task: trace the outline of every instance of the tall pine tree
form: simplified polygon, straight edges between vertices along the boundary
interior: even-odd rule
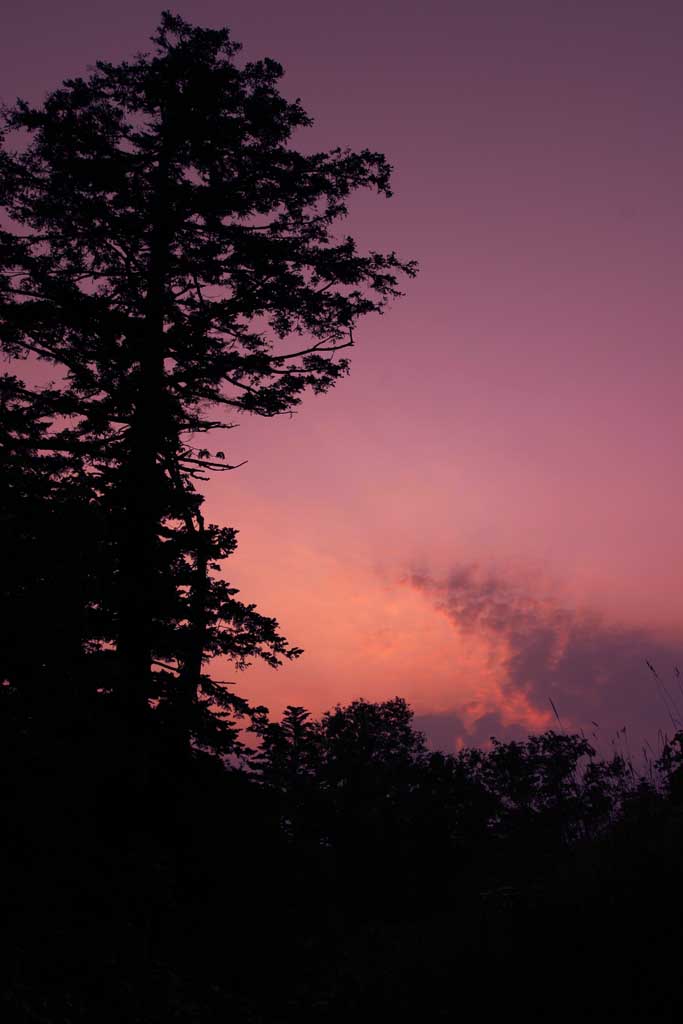
[[[293,411],[307,391],[326,392],[349,368],[343,350],[353,345],[356,322],[398,295],[399,274],[413,275],[416,267],[393,254],[359,253],[353,238],[334,235],[353,191],[368,188],[390,196],[390,167],[380,154],[343,150],[306,154],[291,146],[292,133],[312,123],[298,101],[289,102],[277,90],[283,69],[271,59],[241,64],[229,31],[197,28],[166,11],[153,40],[153,50],[121,64],[98,62],[90,77],[67,80],[37,108],[21,101],[5,112],[0,165],[0,346],[12,358],[51,363],[57,376],[53,387],[35,394],[51,424],[30,442],[10,430],[5,443],[34,453],[57,452],[100,475],[115,528],[114,607],[118,699],[133,715],[143,712],[154,693],[153,663],[163,651],[159,625],[173,620],[167,602],[183,604],[177,690],[192,701],[205,655],[221,649],[217,621],[233,614],[230,643],[239,650],[240,624],[257,635],[250,647],[271,657],[290,652],[272,622],[229,606],[234,594],[209,581],[209,566],[231,549],[230,535],[205,528],[194,481],[209,471],[230,468],[221,452],[209,453],[200,435],[229,424],[235,411],[270,416]]]

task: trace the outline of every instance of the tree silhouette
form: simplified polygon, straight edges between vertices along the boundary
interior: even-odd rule
[[[217,410],[273,416],[294,410],[306,391],[325,393],[349,368],[343,351],[353,345],[356,322],[398,294],[398,274],[414,275],[416,267],[393,254],[359,253],[353,239],[332,234],[354,190],[368,188],[389,196],[390,167],[379,153],[341,150],[306,155],[289,145],[294,132],[312,123],[298,101],[288,102],[278,90],[282,67],[270,59],[242,64],[228,30],[200,29],[165,11],[149,52],[121,64],[98,62],[90,77],[67,80],[37,108],[21,100],[5,113],[0,168],[0,200],[5,226],[0,233],[0,344],[9,357],[52,363],[59,377],[53,387],[33,390],[49,425],[38,437],[5,436],[16,451],[55,452],[75,461],[106,490],[115,543],[114,640],[118,656],[117,697],[132,716],[143,714],[156,686],[151,668],[159,652],[159,626],[181,587],[185,608],[177,700],[191,701],[205,653],[221,647],[214,629],[219,606],[239,619],[233,638],[255,629],[254,647],[278,655],[288,651],[269,624],[230,605],[232,594],[209,582],[208,566],[231,548],[231,536],[205,528],[193,483],[211,471],[231,468],[223,453],[198,444],[201,435],[231,424]],[[183,581],[170,570],[174,558],[184,562]],[[22,137],[20,149],[9,148],[14,132]]]
[[[321,808],[325,795],[320,791],[323,750],[319,724],[311,720],[310,713],[301,706],[290,706],[285,708],[281,721],[256,720],[253,729],[260,739],[260,745],[250,763],[262,784],[274,794],[278,811],[278,818],[284,835],[291,839],[302,840],[311,839],[318,844],[321,836]]]
[[[39,450],[47,436],[52,404],[45,392],[37,396],[14,376],[0,376],[0,465],[4,482],[0,534],[3,571],[0,586],[0,617],[4,637],[0,653],[1,678],[20,688],[30,704],[44,703],[49,717],[84,698],[98,675],[102,683],[107,668],[100,662],[97,674],[92,671],[95,652],[111,635],[111,594],[106,587],[114,568],[105,505],[98,478],[88,472],[82,458],[58,451]]]
[[[109,697],[116,689],[117,536],[121,511],[116,491],[117,475],[104,459],[94,463],[80,454],[51,449],[48,431],[54,411],[52,390],[32,391],[16,378],[5,374],[0,380],[0,465],[5,483],[0,519],[0,549],[4,571],[0,585],[0,618],[4,638],[0,650],[0,673],[19,695],[26,719],[44,722],[48,729],[87,714],[95,695]],[[241,750],[235,719],[262,713],[234,694],[229,686],[214,682],[203,670],[203,661],[217,655],[226,655],[239,670],[257,656],[272,665],[299,654],[279,635],[277,623],[238,599],[237,590],[217,574],[221,564],[236,548],[236,531],[203,524],[201,497],[185,487],[175,492],[167,477],[165,516],[158,543],[163,554],[154,579],[156,613],[151,640],[155,666],[148,695],[158,703],[158,719],[177,752],[187,752],[192,741],[227,754]]]

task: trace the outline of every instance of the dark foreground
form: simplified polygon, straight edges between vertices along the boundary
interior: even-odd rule
[[[501,1013],[543,1020],[675,1020],[682,1007],[681,962],[683,811],[673,788],[659,794],[641,789],[610,827],[570,844],[537,820],[469,841],[436,828],[445,795],[437,789],[443,760],[431,768],[432,791],[420,806],[407,796],[401,812],[380,826],[367,816],[362,795],[338,817],[332,840],[318,841],[291,800],[283,823],[283,801],[273,788],[200,755],[177,761],[149,742],[123,750],[90,722],[88,730],[37,744],[15,742],[5,769],[3,795],[7,838],[2,848],[3,1020],[29,1022],[253,1022],[412,1019],[460,1020],[466,1012],[486,1021]]]

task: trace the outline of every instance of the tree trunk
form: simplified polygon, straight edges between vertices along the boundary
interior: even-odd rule
[[[162,514],[160,473],[157,461],[157,426],[151,422],[150,412],[144,408],[145,402],[153,403],[152,395],[162,390],[147,381],[140,386],[141,393],[130,434],[130,448],[128,462],[124,469],[124,501],[119,570],[119,593],[120,601],[118,647],[121,671],[119,696],[123,705],[132,711],[145,709],[149,694],[158,570],[158,535]]]
[[[188,626],[179,675],[168,695],[166,722],[172,748],[181,758],[189,755],[205,648],[208,619],[209,581],[209,539],[206,534],[204,520],[200,510],[192,508],[177,462],[171,453],[167,466],[184,522],[187,535],[192,541],[191,553],[194,563],[187,610]]]
[[[192,530],[195,543],[194,557],[195,563],[189,601],[189,626],[187,644],[172,708],[175,737],[181,750],[188,754],[190,749],[193,720],[195,716],[198,688],[200,684],[205,646],[207,622],[207,607],[209,592],[208,561],[208,548],[202,513],[195,512],[197,527]]]
[[[141,332],[133,339],[135,360],[139,367],[135,390],[133,419],[128,438],[128,458],[123,470],[123,518],[120,542],[119,587],[120,601],[117,651],[120,665],[119,698],[126,712],[137,718],[146,714],[150,690],[155,616],[158,612],[159,532],[165,509],[163,472],[158,460],[173,426],[169,423],[164,369],[165,349],[164,337],[165,303],[171,239],[169,191],[170,161],[165,142],[159,158],[155,195],[152,203],[149,257],[145,315]]]

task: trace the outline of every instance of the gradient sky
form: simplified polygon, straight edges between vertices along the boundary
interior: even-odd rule
[[[229,25],[249,57],[272,56],[285,65],[284,93],[301,99],[317,125],[300,138],[307,149],[346,145],[383,151],[395,167],[393,200],[361,198],[345,226],[362,244],[420,260],[421,273],[387,315],[362,324],[350,376],[329,396],[308,400],[296,417],[270,421],[246,420],[226,438],[229,456],[248,465],[207,485],[210,516],[240,529],[240,549],[226,569],[244,597],[279,619],[288,639],[306,649],[303,659],[276,672],[256,666],[238,679],[241,691],[279,711],[286,703],[302,703],[317,711],[358,696],[381,700],[398,693],[409,699],[434,743],[445,746],[551,726],[550,696],[568,728],[600,723],[602,737],[626,723],[635,739],[672,726],[666,699],[644,661],[653,662],[674,698],[673,666],[683,655],[682,570],[683,268],[683,6],[678,2],[528,0],[344,3],[198,0],[172,8],[197,24]],[[98,58],[119,59],[145,47],[161,8],[150,1],[5,2],[0,27],[0,98],[35,98]]]

